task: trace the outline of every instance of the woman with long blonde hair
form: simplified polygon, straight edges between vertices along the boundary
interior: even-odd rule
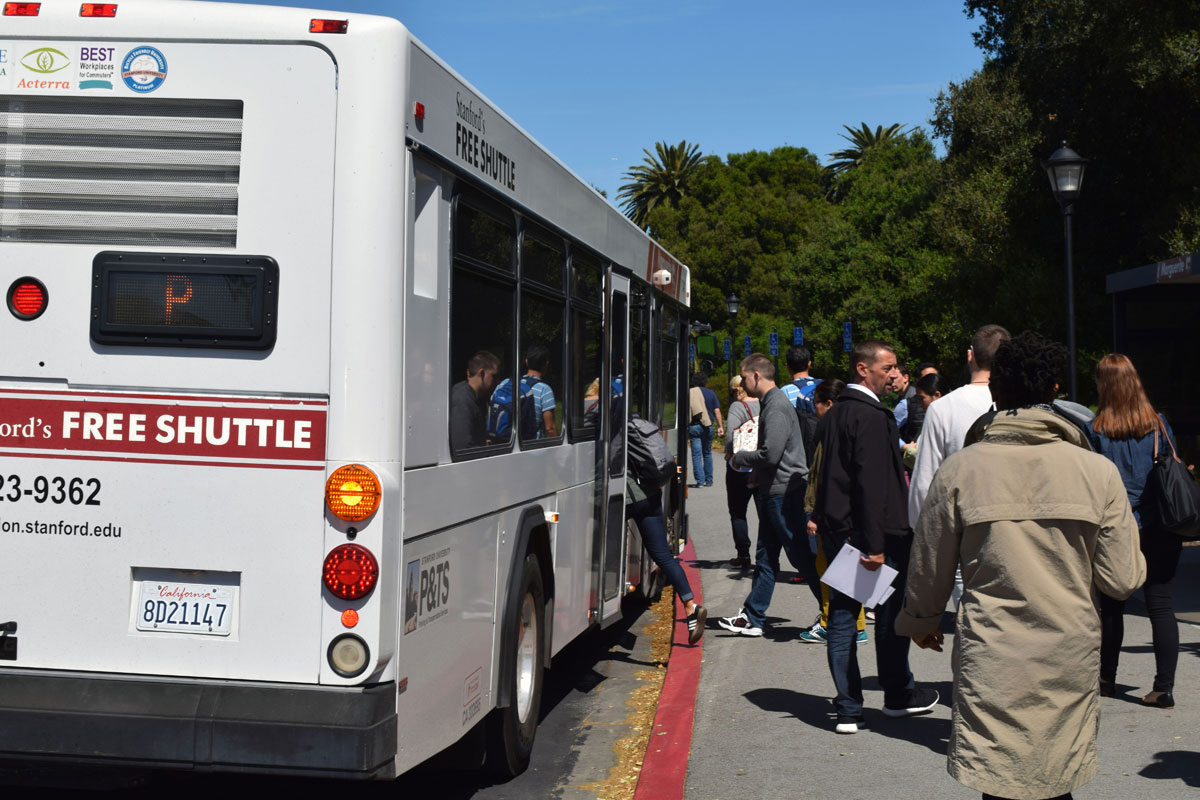
[[[1173,612],[1170,584],[1174,577],[1181,555],[1182,538],[1155,528],[1144,511],[1143,500],[1147,479],[1152,469],[1156,437],[1159,452],[1172,453],[1174,438],[1169,425],[1150,403],[1136,369],[1128,357],[1121,354],[1108,354],[1098,362],[1096,377],[1099,394],[1099,411],[1086,428],[1093,448],[1114,462],[1122,478],[1139,528],[1141,549],[1146,560],[1147,579],[1142,589],[1151,625],[1156,668],[1153,690],[1140,700],[1145,705],[1166,709],[1174,706],[1173,692],[1179,645],[1178,626]],[[1118,659],[1122,643],[1124,603],[1100,594],[1102,626],[1100,688],[1102,696],[1115,696]]]

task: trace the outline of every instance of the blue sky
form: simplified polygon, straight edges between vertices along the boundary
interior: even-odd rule
[[[950,82],[960,82],[983,64],[971,36],[979,21],[966,18],[961,0],[884,1],[772,0],[734,4],[703,0],[681,3],[616,0],[393,2],[382,0],[327,0],[325,9],[395,16],[463,76],[583,178],[615,198],[624,172],[658,141],[697,143],[705,154],[725,155],[786,145],[806,147],[824,161],[844,145],[842,125],[928,125],[937,93]]]

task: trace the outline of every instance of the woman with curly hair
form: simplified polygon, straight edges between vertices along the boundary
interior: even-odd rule
[[[1174,439],[1169,424],[1151,406],[1135,367],[1124,354],[1108,354],[1098,362],[1096,377],[1099,394],[1099,410],[1094,420],[1087,424],[1087,433],[1094,450],[1109,458],[1118,468],[1139,528],[1140,546],[1147,565],[1147,577],[1143,592],[1151,627],[1156,666],[1153,689],[1140,700],[1145,705],[1166,709],[1174,707],[1173,692],[1179,645],[1178,625],[1172,608],[1171,585],[1182,553],[1182,539],[1165,531],[1155,529],[1143,512],[1144,489],[1152,467],[1156,442],[1159,452],[1172,452]],[[1118,660],[1123,638],[1124,601],[1101,594],[1101,695],[1115,697]]]

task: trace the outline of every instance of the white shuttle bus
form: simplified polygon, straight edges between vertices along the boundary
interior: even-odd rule
[[[625,513],[624,423],[631,413],[657,421],[682,459],[689,273],[392,19],[271,7],[135,0],[106,4],[5,2],[0,28],[0,278],[7,300],[0,330],[0,761],[388,778],[486,730],[489,761],[511,774],[525,768],[536,730],[544,671],[552,656],[587,629],[614,620],[624,593],[659,582]],[[669,531],[682,530],[683,473],[663,492]]]

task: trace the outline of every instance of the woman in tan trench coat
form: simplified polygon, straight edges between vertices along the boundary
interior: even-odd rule
[[[941,650],[940,620],[954,584],[955,567],[961,563],[965,592],[957,615],[953,663],[955,677],[948,770],[957,780],[989,797],[1028,800],[1063,797],[1095,777],[1099,717],[1098,684],[1100,629],[1094,589],[1124,599],[1142,583],[1146,574],[1135,523],[1120,476],[1110,461],[1090,451],[1079,428],[1049,408],[1065,358],[1065,348],[1032,333],[1002,344],[996,355],[990,384],[999,409],[978,442],[947,459],[936,474],[920,516],[909,567],[905,608],[895,627],[923,647]]]

